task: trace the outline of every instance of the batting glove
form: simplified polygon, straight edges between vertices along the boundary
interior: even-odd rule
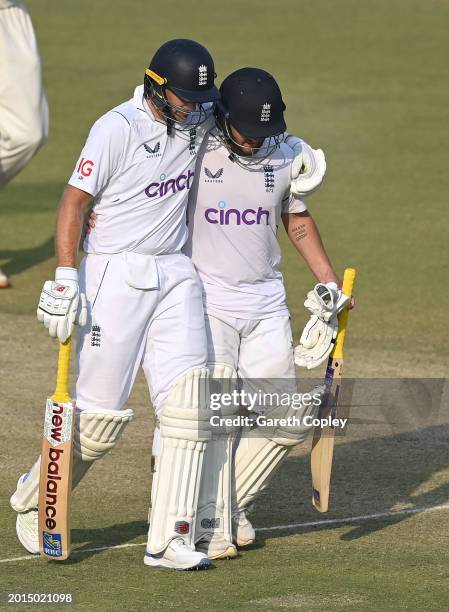
[[[78,275],[76,268],[64,267],[57,267],[54,281],[46,281],[41,294],[37,310],[37,318],[49,331],[51,337],[58,338],[60,342],[64,342],[72,335],[74,323],[82,326],[86,324],[87,320],[87,306],[85,294],[79,292]]]
[[[306,196],[314,192],[321,184],[324,178],[326,171],[326,162],[324,152],[320,149],[315,150],[300,138],[293,136],[287,136],[285,141],[295,153],[295,157],[292,163],[291,170],[291,184],[290,189],[291,193],[300,197]]]
[[[325,284],[319,283],[307,295],[304,305],[311,312],[311,316],[302,333],[299,344],[294,351],[296,365],[310,369],[317,367],[327,359],[335,342],[338,330],[338,313],[349,303],[350,298],[346,295],[333,282]]]

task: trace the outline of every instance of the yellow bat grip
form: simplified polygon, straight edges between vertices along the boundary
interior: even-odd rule
[[[57,376],[56,387],[51,399],[56,402],[61,403],[65,403],[71,401],[68,384],[69,374],[70,355],[71,345],[71,336],[65,342],[60,344],[58,359]]]
[[[348,305],[339,313],[338,318],[339,325],[336,342],[330,356],[338,359],[343,359],[343,347],[349,311]],[[353,290],[356,274],[356,270],[352,268],[347,268],[344,273],[342,289],[343,293],[351,297]]]

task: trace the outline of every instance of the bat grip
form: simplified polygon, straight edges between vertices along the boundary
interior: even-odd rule
[[[338,321],[339,323],[337,337],[332,353],[332,358],[342,359],[343,355],[343,347],[349,311],[349,307],[347,305],[340,313],[338,316]],[[345,269],[342,288],[342,292],[351,298],[355,281],[356,273],[355,269],[351,268]]]
[[[58,361],[56,387],[52,399],[52,400],[62,404],[71,400],[69,393],[68,383],[71,345],[71,336],[64,343],[60,343]]]

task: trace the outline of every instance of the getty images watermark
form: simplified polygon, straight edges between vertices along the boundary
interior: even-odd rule
[[[344,428],[348,421],[347,417],[337,417],[330,414],[326,416],[319,415],[319,410],[324,398],[328,402],[324,385],[320,385],[308,392],[286,391],[266,391],[259,389],[253,391],[246,389],[235,389],[217,392],[210,394],[210,408],[213,413],[210,418],[210,425],[215,428],[244,427],[255,427],[273,429],[279,428],[292,430],[313,427],[321,427]]]
[[[321,379],[242,379],[212,379],[210,383],[210,423],[213,429],[240,429],[243,437],[247,435],[264,437],[278,434],[279,428],[295,437],[304,429],[318,427],[323,429],[322,435],[346,436],[350,428],[353,436],[365,437],[395,435],[408,431],[449,432],[449,378],[344,378],[338,391],[338,398],[332,395],[333,390],[325,387]]]

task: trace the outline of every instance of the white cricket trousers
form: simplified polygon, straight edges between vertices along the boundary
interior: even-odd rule
[[[42,144],[46,141],[48,134],[48,107],[43,86],[40,58],[33,26],[25,5],[17,0],[12,7],[0,9],[0,186],[6,184],[26,165]]]
[[[255,320],[234,318],[224,314],[210,313],[206,317],[206,327],[208,346],[208,362],[227,363],[236,370],[238,376],[243,382],[242,388],[253,393],[259,391],[285,393],[296,393],[296,378],[290,317],[288,315],[274,316],[268,318]],[[263,411],[264,407],[260,406],[258,410]]]
[[[182,254],[155,256],[127,252],[113,255],[87,255],[80,266],[80,291],[86,293],[89,315],[87,325],[79,330],[77,343],[78,377],[76,387],[76,402],[79,409],[94,408],[121,409],[130,395],[139,367],[143,367],[155,412],[159,413],[174,381],[188,369],[205,366],[207,362],[207,344],[200,284],[195,269],[189,258]]]

